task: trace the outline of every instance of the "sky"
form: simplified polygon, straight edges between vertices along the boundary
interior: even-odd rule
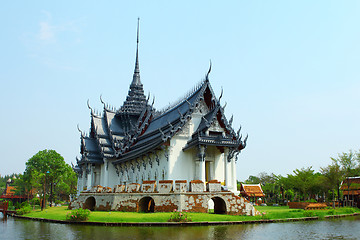
[[[144,86],[145,93],[155,97],[155,108],[161,109],[183,97],[205,77],[211,60],[210,82],[218,98],[223,87],[222,105],[226,104],[225,113],[228,119],[234,114],[233,126],[236,131],[241,124],[243,135],[249,135],[246,148],[240,153],[237,165],[237,179],[242,180],[262,172],[286,175],[291,174],[293,170],[311,166],[316,171],[330,164],[330,157],[337,157],[339,153],[359,149],[360,115],[359,107],[360,103],[360,1],[333,1],[329,0],[307,1],[150,1],[4,1],[0,9],[0,81],[1,85],[0,102],[0,124],[2,131],[0,142],[0,174],[23,173],[26,161],[39,151],[52,148],[62,155],[67,163],[76,163],[75,157],[80,155],[80,134],[76,127],[88,132],[90,125],[90,111],[87,106],[87,99],[93,108],[101,112],[103,108],[99,97],[112,106],[119,108],[125,100],[133,74],[135,59],[137,18],[140,17],[140,36],[139,55],[141,80]]]

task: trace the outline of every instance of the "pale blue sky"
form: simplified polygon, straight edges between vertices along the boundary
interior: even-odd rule
[[[1,45],[0,70],[1,91],[0,100],[2,136],[0,141],[1,163],[0,174],[21,173],[25,170],[25,162],[38,151],[45,149],[53,149],[59,152],[68,163],[75,162],[75,157],[79,155],[80,136],[76,128],[77,124],[86,132],[90,126],[90,113],[86,104],[87,98],[94,109],[103,110],[99,98],[102,93],[103,100],[115,107],[120,107],[125,99],[132,77],[135,58],[137,17],[141,17],[140,28],[140,72],[145,91],[156,97],[155,108],[161,108],[183,96],[203,78],[208,69],[210,58],[213,64],[210,81],[218,97],[223,86],[224,92],[222,103],[227,102],[226,113],[229,118],[234,113],[234,127],[241,125],[244,134],[249,133],[248,146],[240,155],[237,167],[238,179],[244,180],[250,175],[266,172],[286,175],[296,168],[312,166],[316,170],[330,163],[330,157],[336,157],[338,153],[359,148],[360,116],[359,110],[360,96],[360,1],[333,1],[181,1],[176,3],[167,1],[92,1],[6,1],[1,4],[0,13]]]

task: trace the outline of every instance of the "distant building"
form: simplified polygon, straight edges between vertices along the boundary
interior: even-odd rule
[[[13,186],[14,182],[14,181],[16,178],[14,175],[13,179],[9,178],[6,183],[5,189],[1,196],[0,197],[1,199],[5,199],[14,201],[18,201],[20,202],[24,201],[29,197],[22,195],[20,195],[16,194],[16,186]]]
[[[340,189],[342,190],[344,202],[345,205],[352,206],[360,208],[360,176],[356,177],[349,177],[344,180],[341,184],[341,188]]]
[[[241,186],[240,191],[241,196],[245,198],[251,202],[258,203],[259,200],[262,201],[262,198],[265,197],[265,193],[264,195],[260,182],[259,184],[243,184],[242,182]]]
[[[102,114],[98,114],[88,105],[91,115],[90,133],[86,134],[81,131],[80,157],[74,170],[78,173],[78,191],[90,190],[93,186],[113,187],[120,184],[124,185],[132,183],[141,184],[145,181],[153,180],[157,181],[162,180],[200,180],[205,183],[211,180],[217,180],[227,189],[237,193],[236,168],[237,157],[241,150],[245,148],[247,137],[243,138],[241,134],[232,127],[233,118],[228,120],[220,103],[221,96],[217,99],[208,79],[211,67],[204,80],[189,94],[177,103],[161,111],[156,110],[149,101],[149,96],[145,96],[140,76],[137,41],[135,68],[133,77],[127,97],[122,106],[118,108],[111,108],[101,100],[104,106]],[[165,91],[172,91],[175,95],[179,94],[172,85],[167,84],[163,86]]]

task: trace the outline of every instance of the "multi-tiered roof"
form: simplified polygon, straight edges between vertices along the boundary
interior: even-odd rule
[[[90,133],[86,135],[81,132],[81,158],[77,160],[78,168],[87,163],[96,164],[100,164],[104,163],[104,159],[112,160],[113,164],[129,161],[163,148],[174,135],[181,131],[184,126],[191,118],[195,110],[202,104],[207,108],[207,113],[203,116],[200,124],[183,149],[185,151],[191,148],[201,145],[211,145],[216,146],[223,152],[225,146],[229,148],[229,159],[232,157],[246,146],[247,136],[243,141],[240,132],[240,128],[236,133],[232,127],[232,117],[229,122],[224,115],[224,108],[220,104],[220,98],[216,98],[211,86],[208,78],[211,68],[205,78],[194,90],[175,105],[161,112],[156,111],[153,106],[148,103],[148,99],[144,94],[143,86],[140,80],[140,75],[138,53],[138,49],[139,37],[137,43],[135,67],[133,77],[127,97],[123,105],[117,110],[111,109],[101,100],[104,106],[103,112],[100,116],[89,107],[91,111],[91,122]],[[224,130],[225,134],[208,134],[208,129],[217,122]]]

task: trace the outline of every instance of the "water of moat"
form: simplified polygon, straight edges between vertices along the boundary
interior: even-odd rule
[[[0,239],[80,239],[133,239],[137,240],[150,239],[159,240],[164,239],[168,240],[175,239],[187,240],[200,239],[212,239],[216,240],[239,239],[284,239],[288,240],[293,239],[360,239],[360,216],[329,220],[324,220],[301,222],[269,223],[265,224],[228,225],[208,226],[172,227],[115,227],[74,225],[50,223],[35,221],[18,219],[9,217],[5,221],[0,213]]]

